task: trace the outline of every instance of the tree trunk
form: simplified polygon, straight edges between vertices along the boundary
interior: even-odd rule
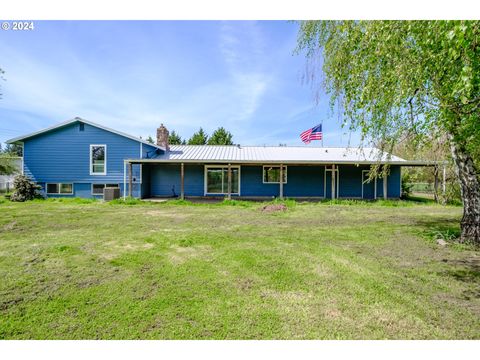
[[[463,145],[458,144],[451,135],[450,140],[452,156],[455,164],[455,168],[461,187],[461,195],[463,203],[464,211],[461,223],[461,242],[469,242],[480,246],[480,184],[472,157]]]

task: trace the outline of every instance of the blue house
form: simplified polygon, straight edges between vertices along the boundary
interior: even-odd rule
[[[362,199],[399,198],[401,194],[401,166],[432,165],[424,162],[405,160],[374,148],[343,148],[264,146],[168,145],[168,130],[162,125],[157,130],[157,144],[151,144],[141,139],[80,118],[76,118],[42,130],[9,140],[8,143],[17,143],[23,146],[23,173],[40,185],[46,197],[102,197],[104,187],[119,187],[122,195],[140,198],[165,197],[181,197],[298,198],[357,198]],[[389,176],[368,181],[370,168],[372,164],[388,165]]]

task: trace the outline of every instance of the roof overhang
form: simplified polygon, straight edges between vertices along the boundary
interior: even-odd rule
[[[389,165],[412,166],[438,166],[446,163],[443,161],[377,161],[343,161],[321,160],[253,160],[239,160],[217,159],[214,160],[202,159],[126,159],[125,162],[135,164],[179,164],[183,163],[198,164],[234,164],[251,165],[274,164],[297,165],[329,165],[333,164],[344,165]]]
[[[131,135],[115,130],[79,117],[75,117],[75,118],[46,128],[35,132],[30,133],[25,135],[10,139],[5,142],[8,144],[12,144],[22,142],[27,139],[50,131],[67,126],[73,123],[77,122],[81,122],[101,129],[139,142],[159,149],[165,151],[165,148],[157,145],[149,143],[141,139]]]

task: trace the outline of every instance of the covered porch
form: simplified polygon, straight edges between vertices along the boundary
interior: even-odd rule
[[[438,169],[443,163],[411,161],[398,164],[390,162],[380,165],[389,167],[390,175],[369,180],[369,169],[373,162],[345,162],[341,163],[321,162],[231,162],[218,161],[214,162],[190,161],[174,161],[154,159],[125,159],[124,174],[123,197],[132,196],[143,198],[161,198],[198,199],[205,198],[262,200],[276,198],[299,198],[307,200],[346,198],[369,199],[386,198],[399,198],[401,194],[401,166],[433,166]],[[135,164],[141,167],[141,184],[135,183],[132,169]],[[443,189],[445,181],[445,171],[443,171]],[[134,188],[141,189],[134,193]]]

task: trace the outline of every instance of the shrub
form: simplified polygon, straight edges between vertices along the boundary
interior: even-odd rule
[[[14,179],[13,185],[14,187],[14,192],[11,194],[10,199],[12,201],[22,202],[36,198],[40,197],[39,189],[40,191],[41,187],[36,184],[27,177],[23,175],[17,175]]]
[[[411,196],[412,192],[413,185],[411,182],[411,177],[409,173],[404,173],[402,174],[401,185],[401,197],[403,198],[407,198]]]

